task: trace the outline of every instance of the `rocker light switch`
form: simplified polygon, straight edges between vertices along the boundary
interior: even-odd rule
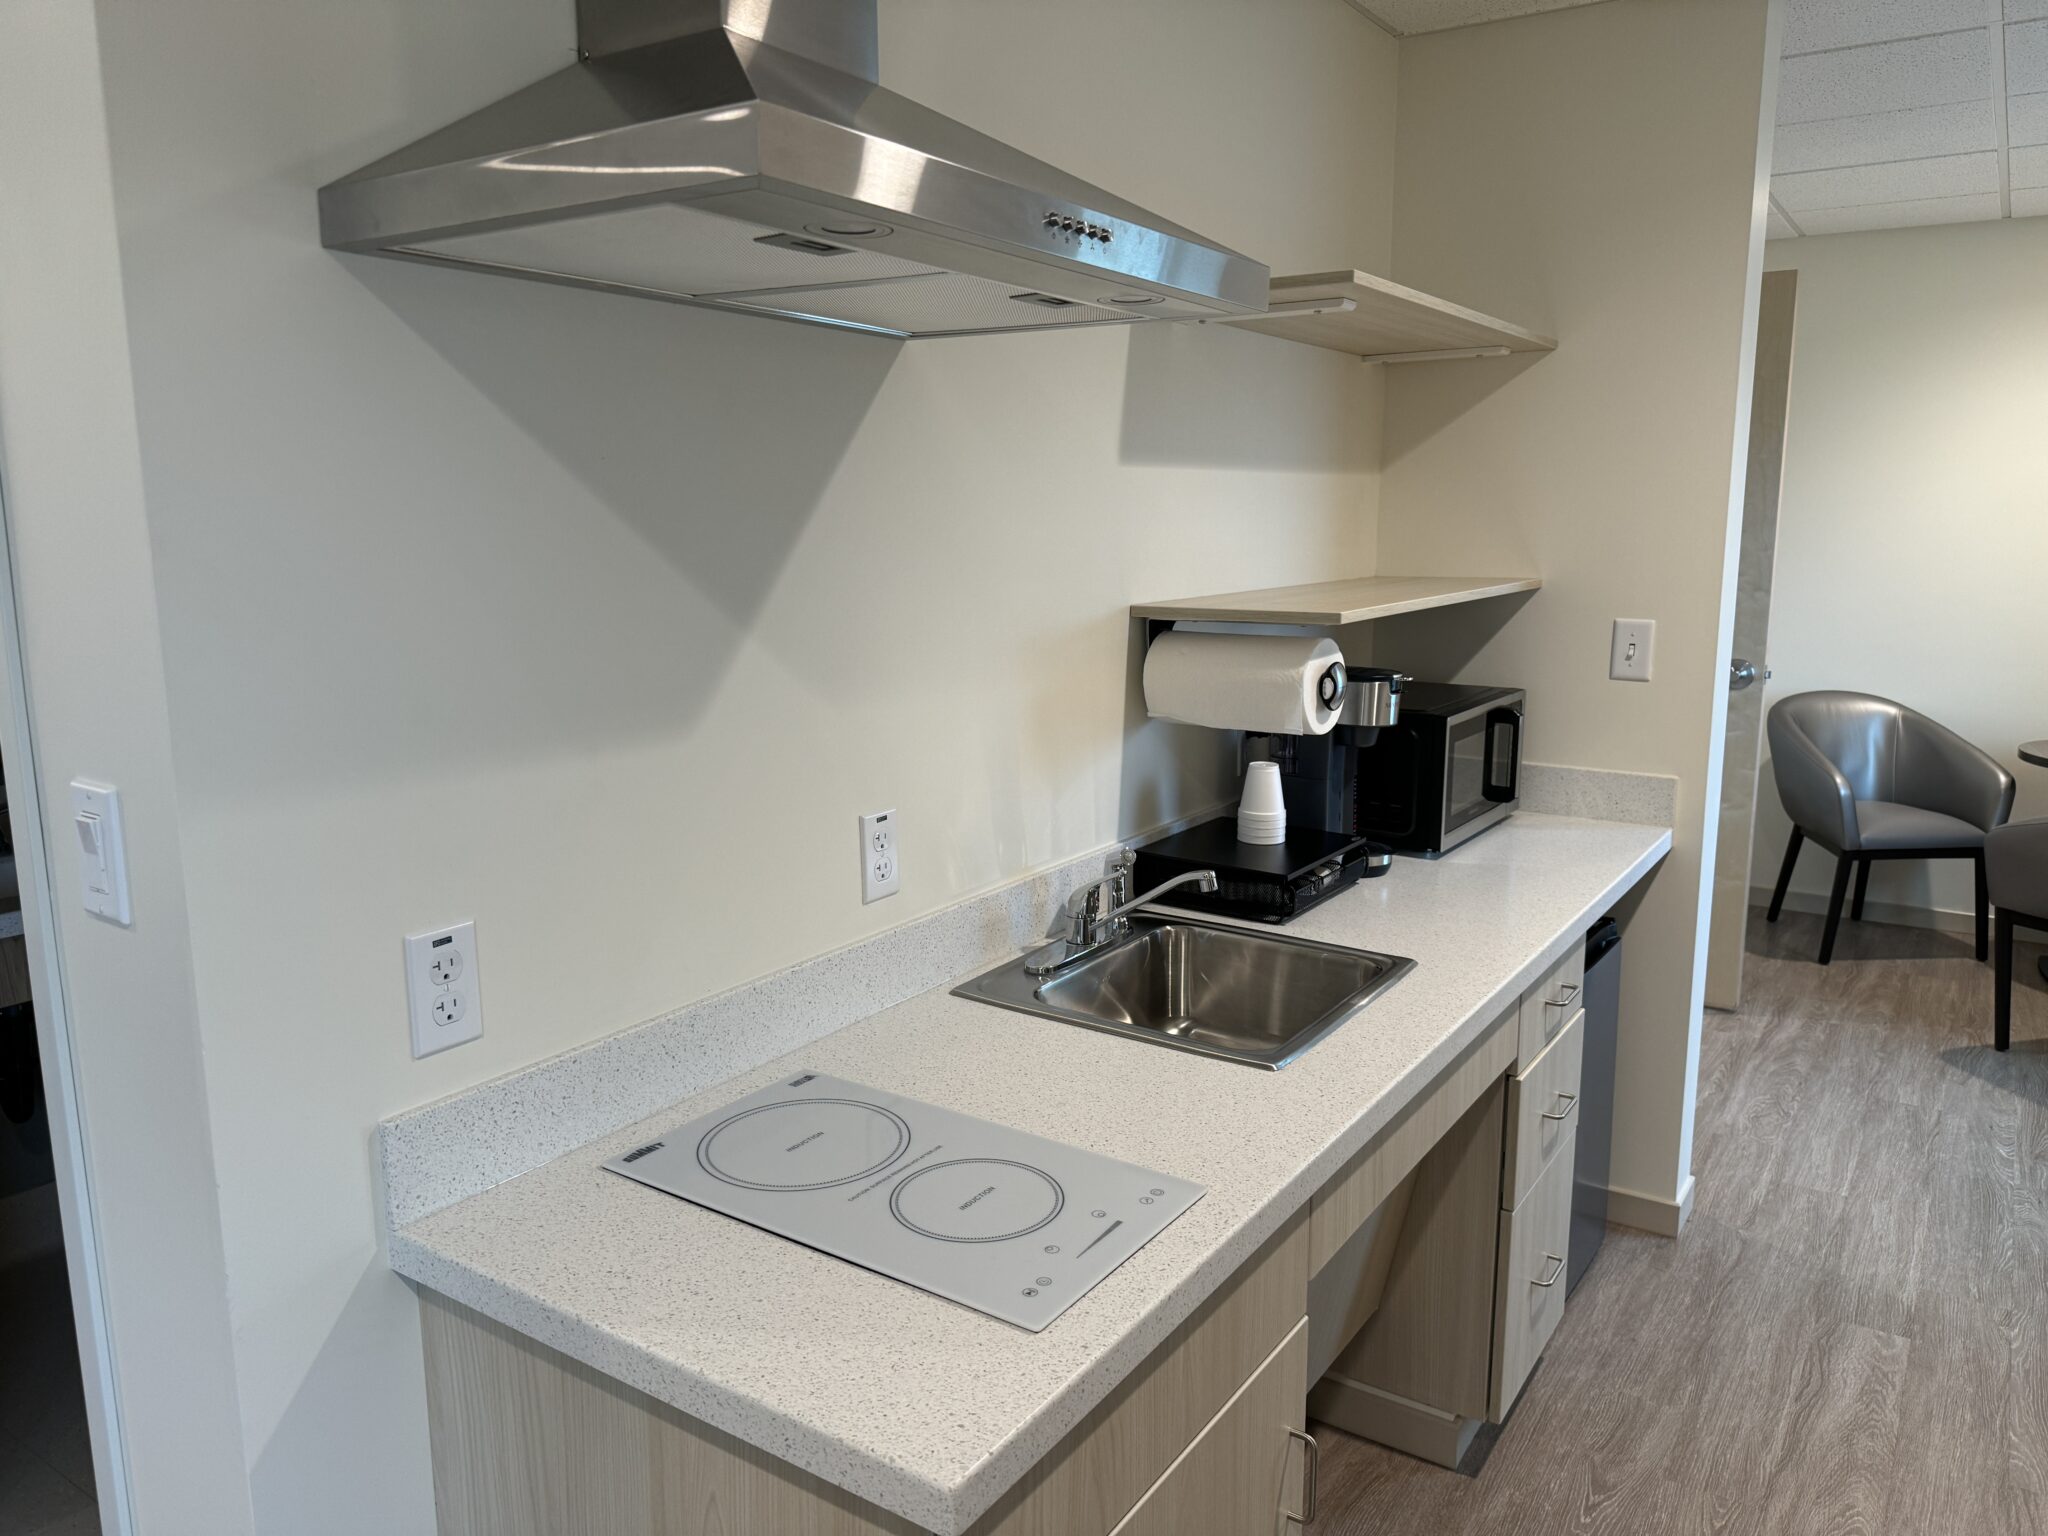
[[[87,911],[124,927],[132,924],[119,794],[114,787],[77,779],[70,785],[83,888],[83,905]]]

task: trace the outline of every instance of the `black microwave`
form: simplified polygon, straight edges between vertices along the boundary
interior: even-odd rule
[[[1521,689],[1408,681],[1401,691],[1398,722],[1380,729],[1373,744],[1356,752],[1354,816],[1357,833],[1387,844],[1398,851],[1432,857],[1449,851],[1509,816],[1518,807],[1525,694]]]

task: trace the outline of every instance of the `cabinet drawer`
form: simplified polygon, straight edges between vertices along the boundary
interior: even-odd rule
[[[1518,1061],[1526,1069],[1580,1010],[1585,964],[1585,945],[1581,938],[1524,993],[1520,1007]]]
[[[1502,1184],[1502,1206],[1510,1211],[1519,1205],[1556,1154],[1575,1139],[1579,1122],[1577,1110],[1581,1078],[1585,1013],[1580,1009],[1565,1028],[1520,1075],[1508,1081],[1507,1143]]]
[[[1573,1157],[1569,1148],[1552,1160],[1517,1207],[1501,1214],[1497,1256],[1497,1281],[1489,1417],[1498,1423],[1513,1405],[1560,1320],[1564,1306],[1573,1184]]]
[[[1295,1437],[1305,1430],[1308,1320],[1304,1317],[1199,1435],[1115,1527],[1110,1536],[1244,1536],[1276,1530],[1282,1510],[1307,1513],[1300,1501],[1305,1468]]]

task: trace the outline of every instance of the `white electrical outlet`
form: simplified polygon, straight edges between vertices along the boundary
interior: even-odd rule
[[[861,815],[862,883],[862,898],[864,905],[897,894],[900,878],[897,836],[897,816],[894,809]]]
[[[405,948],[413,1057],[420,1058],[481,1037],[483,1024],[474,922],[406,937]]]
[[[1613,626],[1610,659],[1610,679],[1626,681],[1651,681],[1656,624],[1652,619],[1615,619]]]

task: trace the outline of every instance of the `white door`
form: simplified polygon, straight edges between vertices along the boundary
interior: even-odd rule
[[[1768,636],[1786,432],[1796,290],[1796,271],[1766,272],[1762,280],[1743,526],[1741,536],[1719,835],[1711,911],[1705,1003],[1712,1008],[1735,1009],[1740,1003],[1751,872],[1752,830],[1762,734]]]

